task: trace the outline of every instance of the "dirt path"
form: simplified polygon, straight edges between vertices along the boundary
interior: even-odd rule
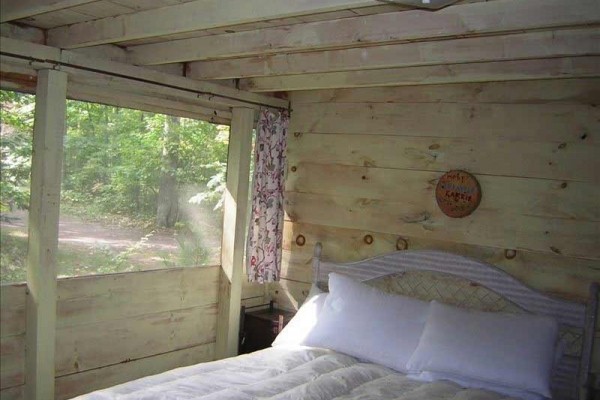
[[[123,251],[135,245],[145,236],[144,230],[137,228],[131,228],[86,221],[74,216],[61,215],[59,223],[59,243],[75,246],[96,247],[104,247],[117,252]],[[147,240],[140,246],[155,250],[177,251],[179,247],[173,230],[165,230],[149,235]],[[19,230],[25,237],[27,233],[28,214],[26,211],[18,211],[4,214],[6,218],[0,225],[1,229]]]
[[[70,259],[64,261],[63,273],[67,275],[77,275],[85,272],[79,272],[82,268],[90,271],[112,269],[112,272],[135,270],[144,270],[178,266],[211,265],[220,263],[221,223],[213,208],[199,207],[181,208],[182,216],[194,230],[186,229],[177,231],[173,229],[161,229],[150,232],[141,228],[124,226],[102,222],[93,222],[61,212],[59,224],[59,249],[65,250],[62,254],[70,254]],[[3,213],[0,222],[0,229],[11,236],[27,238],[28,220],[28,212],[20,210],[10,213]]]
[[[125,256],[128,265],[134,266],[136,270],[144,270],[178,266],[185,266],[206,264],[213,265],[219,263],[220,247],[220,230],[210,223],[207,215],[197,214],[190,222],[201,231],[201,235],[195,234],[190,231],[179,233],[172,229],[163,229],[148,233],[142,229],[98,222],[85,221],[77,216],[61,214],[59,225],[59,248],[81,253],[81,260],[89,259],[89,255],[99,253],[120,257]],[[18,211],[2,215],[0,229],[11,235],[23,238],[27,237],[28,212],[24,211]],[[72,260],[70,263],[75,269],[78,262]],[[115,264],[109,260],[104,262],[106,266]],[[81,273],[77,271],[70,272],[66,271],[67,275]],[[121,271],[120,267],[115,267],[114,272]],[[132,267],[124,266],[126,272]]]

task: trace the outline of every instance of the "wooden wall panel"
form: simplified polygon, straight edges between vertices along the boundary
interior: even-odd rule
[[[372,167],[437,171],[460,168],[479,174],[492,175],[500,175],[589,182],[600,182],[597,172],[600,168],[600,160],[597,156],[600,147],[585,143],[547,142],[536,142],[479,138],[477,139],[401,136],[386,135],[328,134],[300,134],[294,136],[292,148],[289,152],[289,161],[291,166],[301,160],[302,154],[314,154],[312,162]]]
[[[17,386],[5,389],[0,390],[0,400],[20,400],[24,399],[24,385],[19,385],[21,386]]]
[[[265,284],[251,283],[247,281],[246,277],[244,277],[242,288],[242,305],[248,307],[260,305],[265,304],[269,302],[269,296],[268,283]]]
[[[85,324],[122,319],[131,317],[213,304],[217,303],[218,267],[203,267],[201,268],[182,268],[151,271],[60,279],[57,310],[58,316],[57,324],[59,329]]]
[[[15,285],[1,285],[0,291],[0,399],[5,400],[19,399],[23,398],[25,336],[25,316],[26,288],[24,284],[17,284]]]
[[[468,218],[451,220],[443,214],[431,196],[423,196],[410,203],[401,201],[372,199],[361,197],[327,196],[293,192],[288,192],[285,204],[290,221],[317,224],[327,221],[327,225],[341,228],[362,229],[387,233],[400,233],[405,235],[430,239],[443,240],[480,245],[548,252],[584,258],[600,259],[600,223],[596,221],[577,220],[560,218],[548,218],[491,211],[480,209]]]
[[[592,104],[510,104],[440,103],[397,103],[393,102],[381,103],[331,103],[301,104],[293,107],[295,119],[292,126],[294,132],[313,133],[327,133],[375,135],[392,135],[413,137],[458,138],[471,139],[532,141],[536,142],[599,143],[600,109]]]
[[[381,200],[392,199],[396,202],[413,203],[417,200],[421,204],[425,201],[435,207],[434,191],[436,183],[441,173],[428,171],[321,164],[309,162],[290,165],[296,169],[288,171],[286,186],[288,192],[308,193],[321,195],[365,198]],[[480,205],[480,209],[504,214],[525,215],[550,218],[554,217],[588,221],[600,221],[600,185],[586,182],[571,182],[541,179],[486,175],[481,175],[478,180],[485,194]],[[330,185],[331,181],[337,184]]]
[[[25,284],[16,284],[14,285],[2,285],[0,288],[0,304],[2,312],[0,314],[0,337],[4,337],[21,334],[25,332],[25,314],[26,292]]]
[[[24,335],[23,334],[0,338],[0,353],[2,358],[2,362],[0,366],[0,375],[1,379],[0,384],[0,389],[10,388],[24,384],[24,363],[25,341]]]
[[[285,279],[309,283],[312,279],[312,257],[314,245],[318,242],[322,242],[324,255],[340,262],[349,262],[395,251],[397,241],[401,238],[407,241],[409,250],[436,249],[461,254],[497,265],[520,280],[525,281],[538,290],[582,302],[588,297],[589,282],[600,277],[600,260],[594,260],[562,256],[552,253],[537,252],[518,250],[515,257],[510,259],[505,256],[505,249],[486,246],[481,246],[443,240],[436,240],[365,230],[337,228],[329,226],[303,223],[293,223],[286,220],[283,247],[283,256],[284,262],[282,275]],[[304,236],[306,243],[302,246],[298,246],[295,241],[298,235]],[[368,246],[364,241],[365,235],[371,235],[373,242]]]
[[[59,281],[58,289],[57,352],[56,356],[57,398],[66,398],[95,389],[112,385],[152,373],[156,373],[199,360],[204,361],[212,359],[216,330],[216,307],[218,291],[219,266],[195,268],[185,268],[67,279]]]
[[[59,279],[58,284],[56,362],[56,395],[58,399],[66,399],[86,392],[177,367],[214,359],[219,267],[184,268]],[[1,306],[2,330],[0,337],[0,383],[2,399],[21,399],[24,379],[25,285],[3,285]],[[256,296],[256,287],[249,291],[250,299]]]
[[[466,255],[493,263],[532,287],[569,299],[585,300],[590,282],[600,281],[600,135],[600,78],[536,81],[317,90],[293,93],[286,185],[286,214],[282,281],[270,287],[271,295],[284,307],[296,308],[310,288],[312,250],[317,241],[323,242],[323,258],[336,261],[353,261],[395,250],[397,238],[406,240],[410,249],[439,249]],[[480,207],[468,218],[450,219],[439,210],[433,195],[439,176],[451,169],[465,169],[475,174],[481,184],[483,196]],[[298,235],[304,236],[306,243],[299,247],[295,241]],[[517,250],[513,259],[506,257],[505,249]],[[374,241],[369,245],[363,240],[368,233]],[[597,360],[594,369],[600,372]]]
[[[208,306],[194,307],[186,309],[141,315],[139,316],[87,324],[57,330],[56,375],[61,376],[151,356],[203,344],[215,342],[216,304]]]
[[[191,365],[202,362],[214,360],[214,343],[210,343],[154,356],[108,366],[76,374],[62,376],[56,379],[56,396],[57,400],[69,399],[82,393],[111,386],[142,377],[159,373],[175,368]]]

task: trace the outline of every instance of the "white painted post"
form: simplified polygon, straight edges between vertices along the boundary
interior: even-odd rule
[[[224,219],[221,258],[222,266],[220,280],[216,346],[216,355],[218,359],[237,355],[238,345],[243,269],[248,201],[249,177],[251,154],[252,133],[254,121],[254,110],[247,108],[233,108],[228,154],[226,190],[224,205]]]
[[[58,243],[58,229],[63,143],[65,129],[67,73],[55,70],[42,70],[38,72],[33,143],[30,208],[29,215],[29,238],[27,264],[27,281],[28,291],[26,311],[26,324],[25,398],[32,400],[43,400],[54,399],[56,317],[56,255]]]

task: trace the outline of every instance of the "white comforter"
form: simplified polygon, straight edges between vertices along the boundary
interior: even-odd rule
[[[349,400],[386,399],[405,400],[489,400],[506,399],[502,395],[478,389],[462,389],[456,384],[446,381],[427,383],[417,381],[382,366],[360,362],[349,356],[331,351],[311,348],[287,348],[278,347],[267,349],[247,355],[177,369],[78,397],[79,400],[104,400],[108,399],[137,400],[182,400],[187,399],[214,400],[287,399],[291,400],[306,399],[323,400],[340,399]]]

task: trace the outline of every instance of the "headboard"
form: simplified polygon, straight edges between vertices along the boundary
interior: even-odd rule
[[[580,393],[591,385],[590,371],[595,320],[598,304],[598,283],[591,284],[589,301],[585,304],[555,298],[541,293],[525,285],[510,275],[493,265],[456,254],[432,250],[416,251],[399,251],[351,263],[334,263],[321,260],[322,245],[318,242],[315,247],[313,262],[313,282],[322,287],[327,283],[329,272],[338,272],[396,293],[427,300],[436,300],[466,308],[493,311],[528,313],[550,316],[559,321],[561,340],[565,345],[565,351],[552,377],[553,399],[579,399]]]

